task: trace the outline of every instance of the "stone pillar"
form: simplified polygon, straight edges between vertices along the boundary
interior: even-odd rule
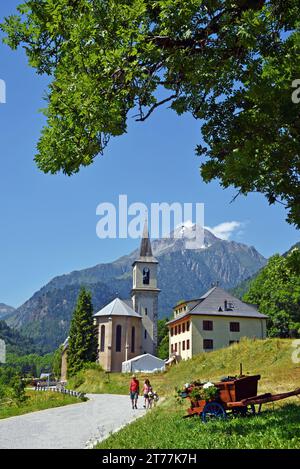
[[[107,325],[108,329],[107,337],[108,337],[107,351],[106,370],[107,371],[111,372],[112,368],[112,351],[113,337],[112,320],[111,316],[110,318],[109,316]]]
[[[128,323],[128,319],[129,318],[125,317],[125,361],[129,360],[128,359],[129,340],[129,335],[128,337],[129,332]]]

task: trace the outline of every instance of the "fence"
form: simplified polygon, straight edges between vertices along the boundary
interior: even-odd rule
[[[84,393],[79,392],[67,389],[66,389],[63,387],[56,387],[40,386],[41,385],[35,387],[36,392],[37,391],[45,391],[56,392],[76,397],[80,399],[85,399],[85,397],[86,397]]]

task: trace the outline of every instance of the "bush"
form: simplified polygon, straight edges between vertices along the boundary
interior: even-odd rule
[[[100,371],[98,372],[104,371],[102,367],[99,363],[95,362],[88,362],[84,363],[82,370],[93,370]]]
[[[14,402],[18,404],[22,402],[26,399],[25,392],[25,384],[22,380],[20,375],[12,367],[6,366],[0,367],[0,399],[7,397],[11,398]]]
[[[12,380],[10,384],[10,397],[19,404],[20,403],[24,402],[26,400],[25,389],[25,385],[21,378],[19,376],[15,376]]]
[[[83,384],[85,380],[83,375],[80,373],[78,373],[78,374],[72,377],[72,380],[74,389],[78,388],[79,387]]]

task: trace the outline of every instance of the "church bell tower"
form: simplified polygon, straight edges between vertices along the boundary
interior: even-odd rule
[[[153,257],[151,243],[149,237],[147,221],[145,224],[140,249],[140,254],[137,260],[133,264],[133,286],[131,294],[132,295],[133,309],[142,316],[142,353],[148,353],[156,355],[157,351],[157,330],[158,308],[158,295],[160,291],[157,287],[157,275],[158,261]]]

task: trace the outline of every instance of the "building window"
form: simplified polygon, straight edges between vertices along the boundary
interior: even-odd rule
[[[174,332],[174,331],[173,327],[170,328],[171,336],[173,336]]]
[[[175,332],[174,330],[176,336],[177,334],[177,326],[175,326]]]
[[[189,331],[190,329],[190,323],[191,322],[187,321],[186,326],[186,330]]]
[[[122,331],[122,327],[121,325],[117,325],[116,328],[116,352],[121,352],[121,339]]]
[[[145,267],[143,270],[143,284],[145,285],[149,285],[150,281],[150,271],[148,267]]]
[[[240,332],[240,323],[238,322],[230,322],[230,332]]]
[[[173,353],[173,344],[171,344],[171,353]]]
[[[144,334],[144,339],[147,339],[147,332],[145,329]]]
[[[177,353],[177,342],[174,346],[175,353]]]
[[[182,333],[181,332],[181,325],[178,325],[178,334]]]
[[[148,313],[146,306],[144,310],[145,311],[145,315],[149,314]]]
[[[105,348],[105,326],[103,325],[101,326],[100,341],[100,352],[104,352]]]
[[[203,342],[203,349],[205,350],[209,350],[213,349],[213,340],[211,339],[204,339]]]
[[[185,350],[185,341],[183,341],[182,344],[182,350]]]
[[[186,342],[186,349],[189,350],[190,348],[190,342],[189,338]]]
[[[230,340],[229,343],[229,345],[232,345],[236,343],[239,343],[239,340]]]
[[[203,330],[210,331],[214,330],[213,329],[213,321],[208,320],[204,320],[203,323]]]
[[[182,333],[186,332],[185,331],[185,323],[183,323],[182,326]]]
[[[135,353],[135,327],[132,327],[131,336],[131,353]]]

